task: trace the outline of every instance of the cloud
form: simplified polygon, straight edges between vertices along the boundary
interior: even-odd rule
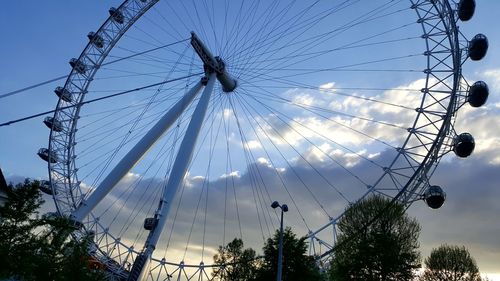
[[[331,89],[335,86],[335,82],[330,82],[323,84],[319,86],[319,89],[322,90]]]
[[[260,142],[256,140],[251,140],[247,142],[246,141],[245,148],[248,149],[255,149],[262,148],[262,146]]]
[[[497,69],[492,69],[486,70],[478,74],[478,78],[484,80],[488,85],[490,89],[490,93],[489,100],[491,102],[498,102],[500,99],[497,94],[500,93],[500,68],[495,68]]]

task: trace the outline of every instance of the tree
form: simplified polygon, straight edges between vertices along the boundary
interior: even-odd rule
[[[454,246],[446,244],[432,250],[430,256],[426,258],[424,262],[425,266],[425,271],[419,280],[426,281],[481,281],[481,279],[478,267],[474,259],[465,247]]]
[[[305,242],[305,238],[298,238],[288,226],[284,231],[283,236],[283,264],[282,279],[288,281],[315,281],[322,280],[322,275],[321,275],[313,257],[307,255],[307,243]],[[258,271],[256,280],[263,281],[276,280],[279,239],[280,233],[278,229],[272,238],[268,239],[263,249],[264,255],[264,262]]]
[[[236,238],[225,246],[219,246],[218,253],[213,256],[214,264],[222,266],[214,269],[212,276],[220,278],[220,280],[229,281],[241,281],[254,280],[258,264],[255,251],[250,248],[244,249],[243,240]]]
[[[0,206],[0,265],[0,279],[15,276],[20,273],[27,267],[32,266],[35,261],[33,256],[40,243],[36,236],[32,234],[39,225],[39,221],[36,217],[38,208],[43,204],[38,188],[37,182],[31,182],[27,179],[23,184],[19,184],[15,186],[9,185],[6,192],[9,199],[2,208]]]
[[[73,230],[70,221],[64,218],[45,216],[39,217],[38,210],[43,203],[39,189],[40,182],[27,180],[23,183],[15,186],[9,185],[7,189],[8,200],[0,210],[0,280],[6,279],[25,280],[104,280],[104,274],[101,270],[89,268],[87,262],[88,241],[84,239],[80,241],[67,241],[68,233]]]
[[[383,197],[379,196],[373,196],[348,207],[342,218],[338,222],[339,233],[334,256],[330,265],[329,273],[332,280],[340,281],[347,280],[385,281],[390,280],[411,280],[415,277],[416,271],[420,266],[420,258],[418,238],[420,230],[420,226],[416,220],[407,216],[403,205],[391,202]]]

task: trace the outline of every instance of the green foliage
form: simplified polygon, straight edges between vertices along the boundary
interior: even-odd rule
[[[220,278],[220,280],[241,281],[253,280],[255,278],[258,262],[256,259],[256,254],[254,250],[250,248],[244,249],[244,245],[241,239],[236,238],[225,246],[219,246],[218,253],[214,257],[214,264],[225,266],[219,268],[215,268],[211,276]]]
[[[331,263],[329,272],[331,280],[339,281],[348,280],[380,281],[401,280],[412,280],[415,276],[416,271],[420,266],[420,258],[418,238],[420,230],[420,226],[416,220],[407,216],[403,205],[397,204],[391,204],[389,200],[379,196],[374,196],[359,202],[349,207],[338,223],[339,235],[335,255]]]
[[[9,185],[7,193],[9,199],[4,206],[0,208],[0,279],[13,278],[17,280],[52,280],[56,281],[71,280],[104,280],[104,272],[88,267],[87,241],[66,241],[73,228],[67,219],[54,217],[38,216],[38,209],[43,203],[39,189],[40,182],[27,180],[23,183],[15,186]]]
[[[322,280],[322,276],[319,271],[319,269],[316,265],[313,257],[307,255],[307,244],[304,238],[298,238],[288,226],[284,231],[283,238],[283,264],[282,279],[288,281],[313,281]],[[280,234],[278,229],[272,238],[268,239],[263,249],[264,253],[264,262],[258,271],[256,280],[263,281],[273,280],[276,279],[278,254],[279,238]]]
[[[218,252],[214,257],[214,264],[225,265],[224,267],[214,269],[213,276],[225,281],[267,281],[276,279],[277,271],[278,250],[279,240],[279,230],[277,230],[272,238],[267,240],[263,249],[264,255],[263,260],[257,258],[254,250],[250,248],[243,250],[243,241],[240,239],[235,239],[225,247],[220,246]],[[282,279],[288,281],[318,281],[325,280],[324,276],[319,272],[319,268],[316,265],[313,257],[307,255],[307,244],[303,238],[299,238],[292,232],[291,228],[285,228],[283,238],[283,272]]]
[[[424,263],[426,268],[420,279],[422,281],[481,281],[480,273],[475,261],[468,251],[465,247],[453,246],[444,244],[437,248],[433,249],[429,257],[426,258]]]

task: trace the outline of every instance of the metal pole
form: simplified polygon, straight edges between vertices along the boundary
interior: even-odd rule
[[[280,206],[281,212],[280,232],[279,244],[278,263],[277,281],[282,281],[282,264],[283,246],[283,210],[282,206]]]

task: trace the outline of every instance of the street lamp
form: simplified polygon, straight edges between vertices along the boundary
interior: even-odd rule
[[[283,213],[288,211],[288,206],[285,204],[281,205],[276,201],[274,201],[271,206],[274,209],[278,207],[280,207],[281,211],[280,230],[279,247],[278,260],[278,264],[277,281],[282,281],[282,265],[283,245]]]

